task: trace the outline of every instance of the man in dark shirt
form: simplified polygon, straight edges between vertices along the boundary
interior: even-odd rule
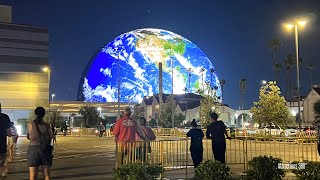
[[[5,165],[6,167],[7,158],[6,160],[7,146],[7,136],[11,136],[11,132],[10,128],[11,124],[9,117],[5,114],[1,112],[1,103],[0,105],[0,177],[5,176],[6,176],[6,170],[7,172]]]
[[[216,120],[218,119],[218,115],[215,113],[211,113],[210,115],[212,122],[207,128],[206,135],[206,136],[208,139],[212,139],[212,148],[214,155],[215,160],[222,162],[220,163],[225,163],[225,157],[226,145],[225,134],[228,139],[229,139],[224,122]]]

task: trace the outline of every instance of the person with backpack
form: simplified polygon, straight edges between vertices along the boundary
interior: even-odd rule
[[[30,141],[27,153],[27,162],[29,169],[30,180],[34,180],[38,179],[38,174],[39,166],[42,166],[43,176],[45,180],[51,180],[50,173],[50,168],[52,165],[52,161],[53,157],[52,152],[52,146],[50,145],[53,135],[51,126],[49,124],[45,123],[43,119],[45,115],[45,109],[42,107],[36,107],[35,112],[36,118],[28,124],[27,131],[27,137]]]
[[[137,149],[136,147],[138,159],[142,159],[140,160],[145,161],[147,160],[147,154],[150,153],[151,153],[151,143],[149,142],[144,142],[140,143],[137,143]],[[146,126],[147,122],[146,118],[145,117],[141,117],[140,120],[140,127],[142,131],[146,138],[145,140],[151,141],[149,140],[154,140],[156,139],[156,135],[154,133],[151,128]],[[136,141],[144,141],[137,133],[136,135]]]

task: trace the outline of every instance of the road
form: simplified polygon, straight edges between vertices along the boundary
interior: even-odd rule
[[[109,138],[105,137],[101,138],[92,136],[90,137],[63,137],[59,136],[57,139],[57,145],[55,145],[54,158],[52,170],[52,179],[64,179],[68,180],[75,179],[79,180],[98,179],[112,179],[113,168],[115,161],[115,144],[113,138]],[[28,170],[26,163],[26,154],[28,146],[28,141],[25,137],[21,137],[18,142],[14,160],[8,164],[9,169],[8,180],[25,180],[29,179]],[[39,177],[42,176],[40,172]]]
[[[65,137],[59,136],[57,138],[58,143],[55,147],[54,158],[52,170],[52,179],[75,179],[79,180],[102,179],[112,179],[112,175],[115,162],[115,144],[113,138],[91,136],[73,137],[69,136]],[[244,163],[256,156],[263,155],[271,155],[282,159],[287,162],[296,160],[300,161],[309,159],[318,161],[320,160],[316,150],[316,144],[287,142],[269,141],[264,142],[260,141],[227,140],[226,163],[232,166],[237,164],[240,168],[244,167]],[[183,167],[187,165],[192,166],[192,162],[189,150],[190,141],[176,139],[173,141],[168,141],[169,138],[165,138],[167,141],[157,141],[151,143],[152,152],[150,156],[150,162],[163,164],[167,170]],[[28,140],[24,137],[20,137],[18,143],[14,161],[9,164],[9,169],[8,180],[21,180],[28,179],[28,168],[26,164],[26,154],[28,146]],[[203,160],[213,159],[211,147],[211,140],[203,140],[204,149]]]

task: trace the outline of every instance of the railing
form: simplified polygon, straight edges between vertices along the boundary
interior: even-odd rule
[[[230,140],[226,140],[226,165],[238,164],[243,166],[243,171],[247,170],[247,164],[251,159],[260,155],[264,155],[276,157],[281,159],[285,162],[293,162],[295,161],[302,162],[306,160],[311,161],[320,161],[317,149],[317,138],[300,138],[296,137],[286,138],[238,137]],[[162,140],[127,143],[123,144],[121,143],[117,144],[117,166],[124,164],[136,162],[148,162],[154,164],[161,164],[165,169],[170,170],[185,168],[187,177],[188,166],[193,166],[191,155],[189,150],[190,140],[185,138],[183,139]],[[214,159],[212,149],[212,140],[203,139],[203,161]]]

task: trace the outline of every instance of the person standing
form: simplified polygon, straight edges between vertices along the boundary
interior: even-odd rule
[[[100,123],[98,127],[99,133],[99,137],[102,137],[104,132],[105,132],[105,128],[102,121],[101,123],[100,121]]]
[[[190,149],[191,155],[194,165],[195,169],[196,168],[199,166],[203,159],[203,145],[202,140],[204,136],[204,135],[203,131],[199,128],[195,120],[194,118],[192,122],[191,121],[192,130],[191,128],[187,134],[188,137],[191,137],[191,144]]]
[[[56,141],[57,131],[55,127],[55,124],[52,123],[51,126],[53,135],[52,142],[53,145],[57,144]]]
[[[226,136],[229,140],[230,138],[227,133],[225,124],[221,121],[218,121],[218,115],[215,113],[213,111],[210,115],[212,122],[207,128],[206,135],[206,136],[208,139],[212,139],[212,148],[215,160],[222,162],[220,163],[225,163],[226,142],[225,137]]]
[[[42,107],[37,107],[35,110],[36,119],[28,124],[27,131],[27,137],[30,141],[27,153],[27,162],[29,169],[30,180],[34,180],[38,179],[38,174],[39,166],[43,167],[42,168],[42,173],[45,179],[46,180],[51,180],[50,173],[50,168],[52,165],[52,150],[50,147],[50,143],[53,136],[52,129],[49,124],[45,123],[43,119],[45,115],[45,109]]]
[[[1,104],[0,102],[0,176],[1,178],[5,178],[7,174],[7,156],[6,158],[7,150],[7,136],[11,137],[10,123],[10,119],[8,115],[1,112]]]
[[[140,120],[140,126],[142,131],[146,138],[145,140],[155,140],[156,138],[155,134],[154,133],[151,128],[146,126],[147,122],[146,118],[145,117],[141,117]],[[138,153],[138,158],[143,160],[144,161],[146,160],[147,154],[147,153],[151,153],[151,146],[150,142],[144,142],[142,143],[138,143],[137,147]],[[136,136],[136,141],[143,141],[143,140],[137,133]]]
[[[11,126],[10,129],[11,133],[11,137],[8,137],[8,141],[9,157],[9,161],[12,161],[13,159],[14,149],[16,145],[18,137],[17,130],[14,125],[14,122],[11,122]]]
[[[117,164],[119,165],[123,163],[123,159],[125,154],[128,153],[128,146],[130,146],[136,139],[136,134],[144,140],[146,140],[146,138],[144,134],[136,121],[131,118],[131,111],[130,107],[125,107],[123,111],[124,114],[122,118],[118,119],[113,129],[113,132],[115,139],[117,150],[117,160],[118,158]]]
[[[106,123],[105,130],[106,134],[105,132],[106,136],[107,137],[111,137],[111,125],[108,123]]]

